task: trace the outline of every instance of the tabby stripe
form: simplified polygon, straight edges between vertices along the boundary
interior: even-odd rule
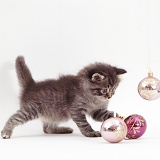
[[[92,118],[98,121],[103,121],[107,119],[108,117],[109,119],[109,111],[104,109],[99,109],[101,110],[98,110],[95,112],[94,113],[92,116]]]

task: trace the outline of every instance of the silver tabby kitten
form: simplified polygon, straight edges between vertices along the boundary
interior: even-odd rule
[[[54,79],[37,82],[33,79],[29,70],[25,63],[23,56],[19,56],[16,60],[16,69],[19,82],[21,86],[20,105],[20,109],[8,119],[1,133],[2,137],[6,139],[11,137],[14,128],[17,126],[38,118],[42,120],[43,124],[43,129],[45,133],[50,134],[58,134],[71,133],[74,131],[70,128],[66,127],[59,127],[58,124],[67,120],[72,119],[76,123],[82,134],[88,137],[99,137],[101,136],[100,132],[93,130],[91,126],[87,121],[86,114],[90,115],[94,119],[101,122],[113,116],[113,112],[107,110],[108,101],[114,93],[120,81],[118,75],[126,73],[124,69],[117,68],[107,64],[99,63],[92,64],[86,67],[79,72],[76,76],[70,75],[60,76],[59,79]]]

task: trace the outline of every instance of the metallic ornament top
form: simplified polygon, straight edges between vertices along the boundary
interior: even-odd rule
[[[154,100],[159,98],[160,96],[160,80],[156,79],[158,78],[153,77],[153,73],[151,72],[149,72],[148,75],[149,76],[140,81],[140,83],[138,85],[138,92],[141,97],[146,100]]]
[[[110,118],[103,122],[101,128],[101,134],[103,138],[107,141],[111,143],[117,143],[121,141],[126,137],[127,131],[127,127],[125,123],[121,118],[113,117],[111,118]]]

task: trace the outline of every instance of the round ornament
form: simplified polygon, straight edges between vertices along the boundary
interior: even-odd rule
[[[158,78],[153,77],[153,73],[151,72],[149,72],[148,75],[149,76],[140,81],[140,83],[138,85],[138,92],[141,97],[146,100],[154,100],[159,98],[160,96],[160,80],[156,79]]]
[[[117,143],[121,141],[126,137],[127,131],[127,127],[125,123],[121,118],[113,117],[111,118],[110,118],[103,122],[101,126],[101,130],[100,131],[103,138],[107,141],[111,143]]]
[[[128,129],[127,132],[126,138],[129,139],[136,139],[140,137],[145,133],[147,126],[146,120],[142,116],[137,114],[132,114],[134,115],[131,115],[124,119],[124,121],[126,124]]]

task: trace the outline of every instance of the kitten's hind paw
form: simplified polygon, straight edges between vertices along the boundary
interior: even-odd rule
[[[48,128],[50,127],[46,128],[44,127],[43,129],[46,134],[69,134],[73,132],[73,129],[68,127],[59,127],[51,128],[53,127]]]
[[[62,134],[69,134],[73,132],[73,129],[68,127],[58,127],[55,129],[55,133]]]
[[[12,131],[10,130],[2,130],[1,133],[2,138],[5,139],[9,139],[11,137],[12,133]]]
[[[101,137],[101,133],[98,131],[94,131],[92,132],[88,132],[84,134],[86,137]]]

